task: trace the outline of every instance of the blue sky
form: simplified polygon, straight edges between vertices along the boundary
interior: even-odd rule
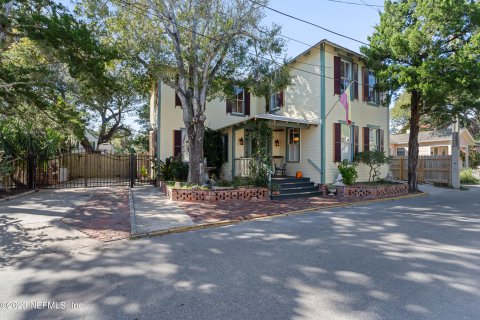
[[[374,26],[379,23],[379,14],[376,9],[382,10],[382,7],[374,8],[369,6],[345,4],[326,0],[270,0],[269,6],[278,10],[314,23],[350,37],[368,43],[367,38],[373,31]],[[266,14],[265,24],[270,24],[274,22],[282,26],[282,34],[300,41],[313,45],[323,39],[327,39],[333,42],[355,51],[359,52],[359,48],[361,44],[335,35],[298,21],[271,11],[267,9]],[[292,58],[306,50],[307,46],[288,40],[287,49],[288,56]],[[373,5],[383,5],[383,0],[364,0],[364,2]],[[362,0],[344,0],[350,2],[362,3]]]
[[[382,10],[382,7],[372,7],[364,5],[366,3],[372,5],[383,5],[383,0],[340,0],[338,1],[355,2],[363,5],[355,5],[325,0],[270,0],[268,5],[275,9],[311,22],[364,42],[368,42],[367,37],[373,32],[373,28],[379,21],[379,15],[376,10]],[[266,25],[270,25],[274,22],[282,26],[282,34],[300,41],[313,45],[323,39],[326,39],[350,49],[358,52],[361,44],[335,35],[304,23],[265,9],[266,19],[262,22]],[[309,48],[305,45],[288,40],[287,45],[287,55],[292,58]],[[61,3],[72,9],[72,0],[60,0]]]

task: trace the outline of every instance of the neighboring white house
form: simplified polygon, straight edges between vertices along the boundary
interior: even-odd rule
[[[425,131],[421,131],[418,136],[419,150],[419,156],[437,155],[451,155],[452,137],[452,129],[442,129],[444,130]],[[390,138],[390,153],[395,156],[408,156],[408,149],[409,133],[404,134],[392,134]],[[468,166],[468,162],[469,148],[476,145],[474,138],[466,128],[460,130],[459,137],[460,150],[465,154],[465,166]]]
[[[85,132],[85,136],[94,150],[98,150],[102,153],[106,153],[113,154],[115,150],[113,144],[109,143],[104,143],[97,145],[98,137],[98,136],[94,134],[94,133],[87,129]],[[74,143],[75,147],[74,152],[79,153],[84,153],[85,151],[84,147],[81,145],[80,141],[76,140]]]
[[[293,84],[280,92],[272,93],[270,100],[270,110],[266,109],[265,98],[254,96],[242,88],[235,88],[236,99],[232,101],[213,100],[207,103],[206,112],[206,126],[223,132],[227,163],[223,165],[222,174],[224,179],[246,174],[253,148],[250,136],[252,123],[258,119],[266,119],[273,130],[273,135],[270,148],[272,156],[278,161],[286,163],[286,173],[291,176],[301,170],[303,175],[318,183],[330,183],[335,181],[338,173],[337,164],[344,159],[351,161],[356,153],[366,150],[384,150],[388,145],[389,109],[380,105],[381,96],[374,88],[376,80],[374,74],[366,67],[360,54],[325,40],[317,44],[296,57],[290,64]],[[150,103],[150,117],[152,129],[150,137],[150,153],[161,159],[174,155],[181,154],[184,161],[188,159],[186,144],[188,143],[182,118],[182,110],[174,90],[164,84],[157,82],[152,93]],[[351,124],[347,124],[345,108],[338,102],[340,96],[350,83],[351,105]],[[359,181],[368,180],[369,169],[361,164],[358,168]],[[384,167],[382,171],[383,176],[387,174],[388,168]]]

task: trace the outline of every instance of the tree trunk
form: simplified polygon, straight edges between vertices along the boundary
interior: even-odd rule
[[[83,147],[85,150],[85,151],[89,153],[94,152],[94,150],[92,146],[86,137],[84,137],[80,142],[80,143]]]
[[[203,185],[206,179],[205,176],[204,149],[203,151],[204,137],[204,124],[202,120],[197,122],[193,123],[188,127],[189,147],[189,164],[188,183],[198,185]]]
[[[414,192],[418,191],[417,170],[418,159],[419,151],[418,138],[419,130],[420,108],[421,93],[414,89],[411,93],[411,108],[410,125],[410,129],[408,149],[408,183],[410,192]]]

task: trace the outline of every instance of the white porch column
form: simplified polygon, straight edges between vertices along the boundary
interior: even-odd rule
[[[467,144],[465,148],[465,153],[466,151],[465,158],[465,167],[468,168],[469,168],[469,145]]]

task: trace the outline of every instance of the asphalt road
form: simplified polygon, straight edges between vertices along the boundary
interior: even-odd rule
[[[28,237],[15,242],[15,250],[28,249],[33,254],[22,256],[11,256],[0,270],[0,319],[305,319],[478,319],[480,315],[480,188],[471,188],[468,192],[432,188],[430,196],[265,220],[249,222],[238,225],[133,241],[121,241],[103,245],[87,242],[76,248],[70,245],[67,250],[34,251]],[[10,232],[8,226],[3,226],[1,237]],[[50,228],[49,233],[54,239],[55,228]],[[4,250],[9,244],[2,240]]]

